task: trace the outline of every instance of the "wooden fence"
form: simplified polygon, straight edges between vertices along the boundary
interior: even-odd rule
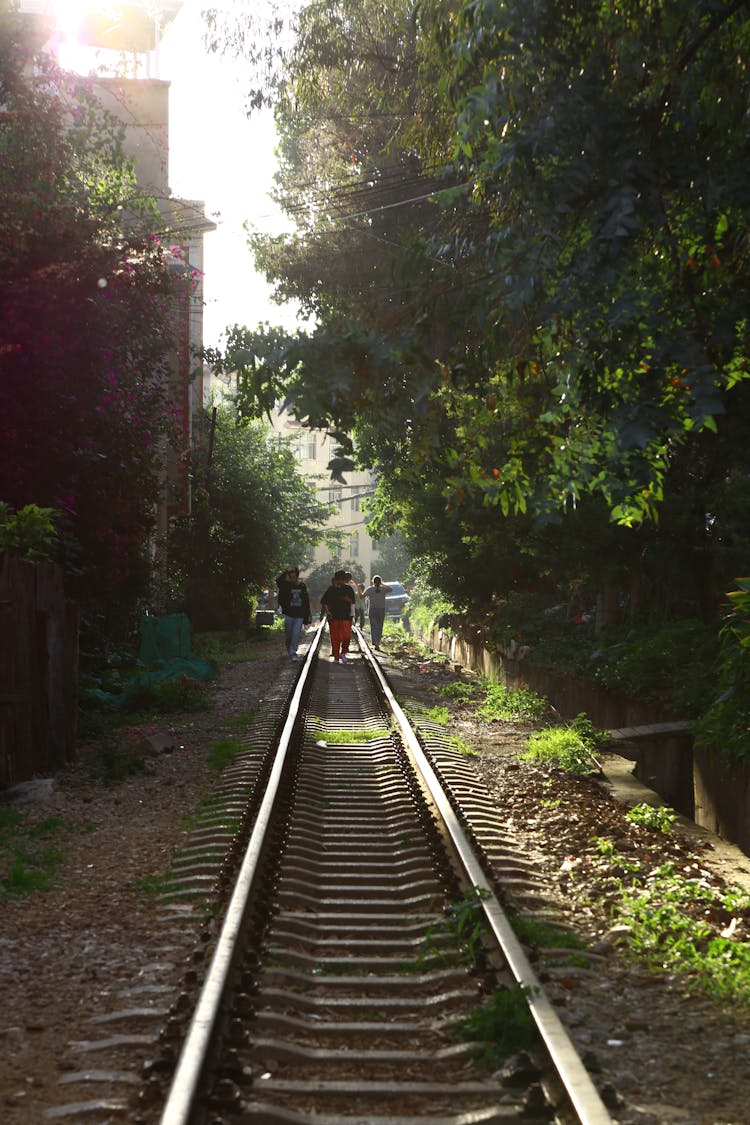
[[[29,564],[2,552],[0,556],[0,785],[52,774],[74,759],[77,704],[78,655],[78,611],[65,599],[61,568],[53,563]]]

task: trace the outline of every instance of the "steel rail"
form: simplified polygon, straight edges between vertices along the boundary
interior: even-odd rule
[[[257,874],[264,840],[276,801],[301,698],[321,642],[324,625],[321,621],[310,644],[296,684],[274,759],[268,782],[224,920],[199,1001],[191,1021],[160,1120],[160,1125],[191,1125],[208,1056],[209,1046],[217,1025],[222,1005],[239,952],[240,939],[247,911],[247,905]]]
[[[547,996],[508,920],[463,829],[404,712],[398,703],[378,662],[373,655],[361,631],[356,629],[361,650],[374,672],[396,719],[415,764],[434,803],[443,819],[455,851],[471,885],[481,890],[480,902],[489,926],[517,983],[524,989],[529,1007],[561,1082],[582,1125],[612,1125],[613,1121],[556,1011]]]

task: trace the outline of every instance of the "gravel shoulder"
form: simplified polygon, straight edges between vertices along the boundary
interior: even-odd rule
[[[80,1046],[91,1043],[111,1014],[139,1011],[153,1007],[153,1030],[158,1030],[165,995],[171,995],[194,952],[197,930],[179,912],[167,917],[143,885],[166,872],[213,780],[207,757],[215,741],[237,734],[231,719],[257,708],[295,674],[276,633],[258,645],[258,659],[225,667],[209,688],[213,706],[209,711],[175,715],[130,730],[127,737],[143,747],[147,769],[115,785],[102,785],[87,768],[86,757],[56,778],[35,784],[26,798],[0,807],[17,809],[30,824],[58,816],[64,825],[55,838],[64,855],[52,890],[19,898],[0,898],[0,1045],[0,1117],[5,1125],[31,1125],[66,1100],[60,1080],[98,1062]],[[543,884],[549,911],[582,936],[592,953],[590,968],[543,973],[565,1021],[599,1075],[615,1120],[627,1125],[734,1125],[750,1121],[750,1012],[694,994],[681,974],[649,973],[623,958],[611,914],[611,891],[595,862],[591,837],[607,835],[636,847],[626,826],[627,772],[621,761],[611,759],[611,783],[593,778],[576,779],[519,763],[518,754],[530,727],[478,723],[466,712],[455,710],[450,727],[475,749],[474,767]],[[686,825],[664,838],[649,840],[654,866],[667,861],[694,868],[708,884],[738,883],[750,887],[750,859]],[[383,661],[399,698],[435,705],[440,687],[453,677],[443,660],[414,659],[406,651],[385,651]],[[103,1074],[99,1097],[105,1102],[108,1088]]]

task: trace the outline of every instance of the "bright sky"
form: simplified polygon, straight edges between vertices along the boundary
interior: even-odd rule
[[[225,328],[238,323],[253,328],[263,321],[292,328],[297,320],[293,306],[279,307],[270,300],[266,280],[256,272],[242,225],[247,220],[255,229],[278,234],[284,227],[284,218],[268,195],[275,166],[272,116],[255,112],[249,120],[244,110],[241,64],[228,57],[210,55],[204,45],[201,12],[206,0],[187,0],[165,34],[160,44],[158,77],[170,82],[170,128],[169,183],[174,196],[204,201],[206,215],[217,224],[217,230],[206,234],[204,241],[204,344],[217,345]],[[52,0],[58,21],[69,38],[61,51],[61,64],[86,73],[90,65],[97,65],[92,49],[68,45],[75,42],[81,0]],[[108,53],[99,52],[98,64]]]
[[[243,229],[246,219],[256,228],[275,233],[283,229],[283,218],[268,195],[275,165],[273,122],[269,114],[248,116],[244,112],[241,66],[227,58],[208,54],[204,44],[200,12],[205,0],[188,0],[162,39],[160,55],[160,77],[170,82],[170,141],[169,182],[174,195],[204,200],[207,216],[217,223],[218,229],[204,237],[205,279],[204,341],[213,346],[226,326],[238,323],[253,327],[263,320],[293,328],[295,315],[291,307],[282,308],[269,301],[266,280],[256,273]]]

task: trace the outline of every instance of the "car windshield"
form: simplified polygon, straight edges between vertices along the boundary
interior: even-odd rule
[[[383,583],[391,587],[390,594],[387,594],[386,597],[391,596],[403,596],[406,592],[404,588],[400,583],[394,582]]]

